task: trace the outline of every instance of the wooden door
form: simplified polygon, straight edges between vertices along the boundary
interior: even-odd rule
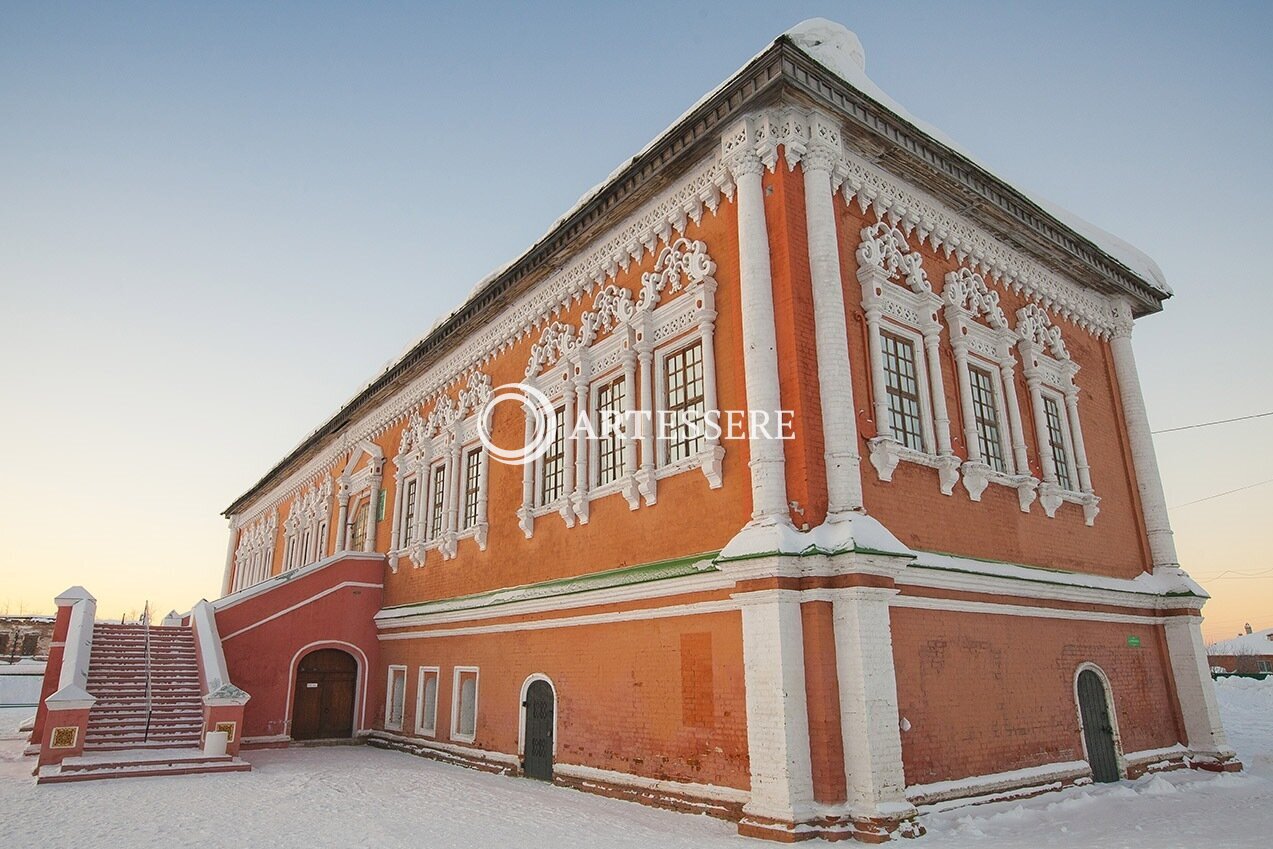
[[[351,655],[338,649],[322,649],[310,653],[302,659],[297,671],[292,720],[292,738],[296,740],[344,738],[352,737],[357,676],[357,663]]]
[[[1104,684],[1100,677],[1089,669],[1080,673],[1078,680],[1078,697],[1085,744],[1094,780],[1098,782],[1118,782],[1120,776],[1112,722],[1109,713],[1109,704]]]
[[[525,776],[551,782],[553,775],[553,744],[555,704],[553,689],[547,681],[538,680],[531,683],[527,691],[525,706],[524,753],[523,769]]]

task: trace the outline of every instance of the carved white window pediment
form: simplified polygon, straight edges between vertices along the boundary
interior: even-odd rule
[[[941,493],[951,495],[958,480],[960,463],[951,446],[938,343],[940,335],[942,301],[927,278],[920,253],[912,251],[902,230],[883,219],[862,229],[856,254],[859,266],[857,276],[862,292],[862,303],[867,322],[873,405],[878,435],[868,441],[871,462],[881,480],[890,481],[898,463],[905,461],[937,469]],[[909,446],[893,429],[884,353],[885,333],[906,340],[913,350],[923,447]]]

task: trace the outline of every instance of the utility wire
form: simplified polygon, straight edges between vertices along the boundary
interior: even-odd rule
[[[1273,416],[1273,411],[1266,412],[1233,418],[1206,422],[1152,431],[1153,435],[1163,434],[1194,429],[1248,420],[1270,416]]]
[[[1176,509],[1211,500],[1242,491],[1273,483],[1273,479],[1268,479],[1263,481],[1251,484],[1191,501],[1169,507],[1168,509]]]

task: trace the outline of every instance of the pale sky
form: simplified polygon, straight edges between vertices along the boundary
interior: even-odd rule
[[[490,271],[521,252],[582,194],[786,28],[812,15],[842,21],[861,36],[871,77],[912,113],[938,126],[1012,183],[1056,201],[1152,254],[1177,292],[1162,314],[1138,323],[1135,342],[1153,426],[1165,428],[1273,410],[1270,272],[1264,258],[1272,188],[1273,68],[1265,49],[1273,13],[1267,4],[772,3],[512,4],[30,4],[0,3],[0,431],[10,450],[0,494],[0,611],[49,612],[59,591],[81,583],[98,597],[101,614],[114,617],[150,602],[161,612],[218,595],[228,535],[219,511]],[[1209,640],[1273,624],[1273,483],[1171,511],[1183,564],[1213,593],[1204,630]],[[1273,417],[1157,437],[1170,506],[1273,478]]]

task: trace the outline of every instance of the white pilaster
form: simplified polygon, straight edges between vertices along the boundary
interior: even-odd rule
[[[238,532],[236,515],[232,515],[228,518],[229,534],[222,586],[222,596],[228,595],[232,591],[234,576],[234,554],[236,549]]]
[[[743,812],[752,817],[788,823],[807,821],[813,814],[813,791],[805,681],[803,637],[799,592],[780,590],[768,590],[739,596],[742,618],[748,745],[751,780],[751,797]]]
[[[898,591],[884,588],[853,588],[834,591],[832,602],[848,807],[853,818],[883,818],[902,819],[915,814],[906,799],[899,722],[899,716],[888,600]]]
[[[1130,304],[1121,298],[1114,301],[1115,327],[1110,343],[1144,518],[1154,567],[1174,567],[1179,563],[1169,519],[1161,478],[1131,341],[1133,319]]]
[[[861,510],[863,505],[860,458],[847,335],[846,318],[830,171],[841,152],[814,146],[801,160],[804,178],[808,244],[813,295],[815,337],[828,494],[828,521],[834,521],[849,512]]]
[[[1184,723],[1188,746],[1196,753],[1223,759],[1231,758],[1234,754],[1224,733],[1213,683],[1209,673],[1205,646],[1202,639],[1200,627],[1202,620],[1200,616],[1174,616],[1168,618],[1164,627],[1170,661]]]
[[[741,131],[747,140],[739,148],[730,136],[724,141],[726,164],[735,180],[739,235],[740,287],[745,383],[748,406],[752,414],[764,413],[776,418],[781,408],[770,254],[765,213],[762,174],[766,168],[750,143],[755,136],[749,121],[745,121]],[[759,525],[789,523],[785,478],[785,462],[782,442],[752,430],[749,436],[753,504],[752,523]]]

